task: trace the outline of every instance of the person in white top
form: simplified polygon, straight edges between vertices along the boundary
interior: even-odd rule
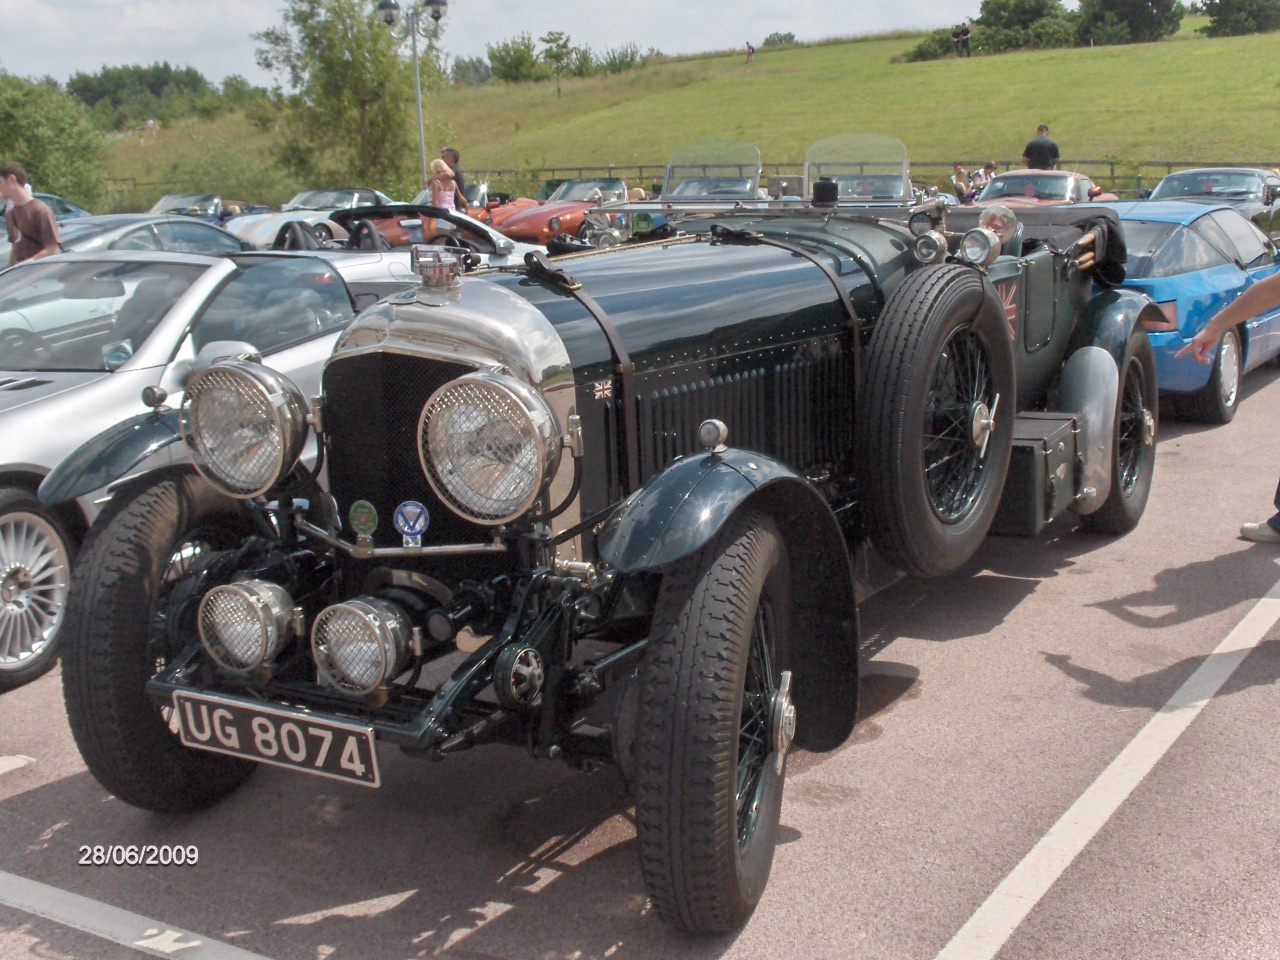
[[[431,193],[433,205],[448,210],[456,210],[455,203],[456,186],[451,168],[443,159],[437,158],[431,161],[430,169],[431,175],[427,183]]]

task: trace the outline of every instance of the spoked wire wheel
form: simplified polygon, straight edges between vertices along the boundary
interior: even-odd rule
[[[923,417],[922,434],[925,480],[932,509],[944,523],[953,524],[962,521],[974,508],[985,473],[990,435],[999,401],[985,344],[973,332],[971,324],[953,331],[940,350],[935,364]]]

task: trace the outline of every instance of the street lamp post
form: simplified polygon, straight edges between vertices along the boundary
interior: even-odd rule
[[[427,179],[427,168],[424,121],[419,64],[418,36],[428,40],[437,36],[439,22],[447,10],[448,0],[408,0],[407,7],[402,16],[401,5],[397,0],[380,0],[376,7],[376,11],[386,25],[396,41],[403,42],[407,37],[411,42],[411,50],[414,72],[414,81],[418,126],[421,182],[425,186]],[[424,14],[430,19],[424,23]]]

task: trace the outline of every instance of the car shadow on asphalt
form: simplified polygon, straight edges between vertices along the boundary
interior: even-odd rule
[[[666,956],[711,960],[725,953],[738,937],[690,938],[668,927],[652,912],[637,861],[632,802],[616,772],[608,769],[588,775],[502,748],[459,755],[437,764],[382,750],[384,786],[376,791],[268,768],[261,769],[236,793],[210,810],[188,816],[160,816],[131,808],[105,793],[87,773],[73,774],[0,800],[0,869],[270,957],[324,957],[328,960],[366,960],[370,957],[574,958],[605,957],[638,960]],[[79,866],[81,845],[197,845],[200,862],[186,867]],[[0,914],[0,931],[41,935],[40,956],[84,956],[86,934],[60,926],[11,921]],[[782,843],[799,838],[798,831],[783,829]]]

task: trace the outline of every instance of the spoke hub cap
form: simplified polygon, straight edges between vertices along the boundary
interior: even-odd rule
[[[1142,413],[1142,433],[1144,445],[1150,445],[1154,443],[1156,427],[1155,419],[1150,410],[1144,407]]]
[[[23,567],[17,566],[5,571],[3,580],[0,584],[0,602],[17,612],[25,609],[28,598],[28,592],[33,584],[29,573]]]
[[[994,429],[995,421],[991,411],[986,404],[980,401],[975,401],[970,405],[969,414],[969,439],[974,449],[984,450],[987,440]]]
[[[779,768],[794,737],[796,726],[796,711],[791,699],[791,671],[783,671],[778,688],[773,695],[770,716],[770,736]]]

